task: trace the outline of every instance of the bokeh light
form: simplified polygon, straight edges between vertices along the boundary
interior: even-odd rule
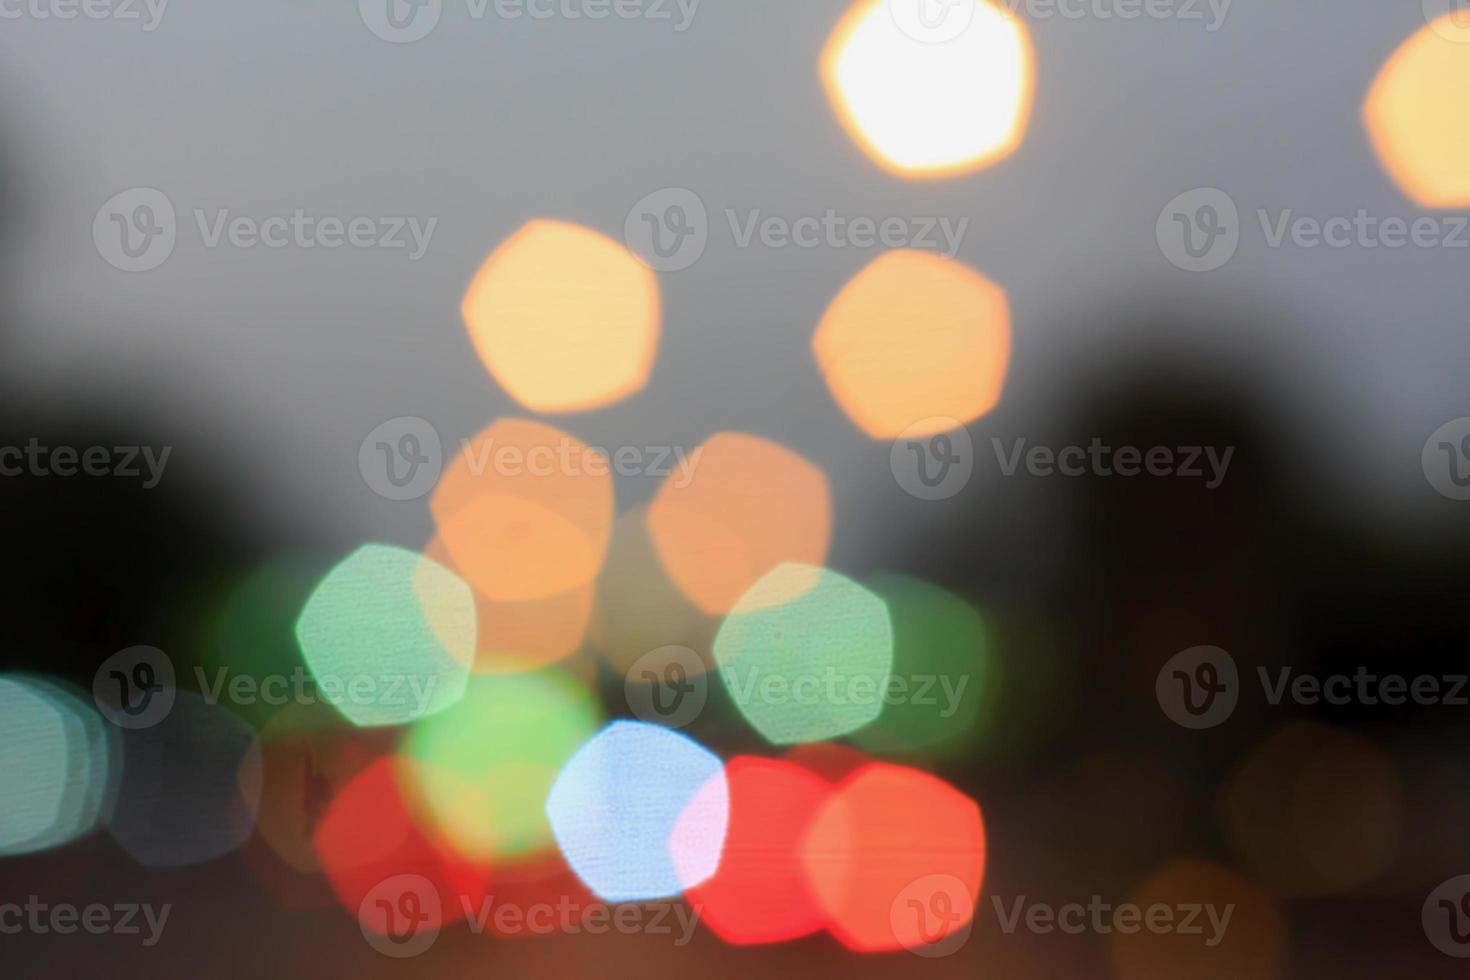
[[[879,165],[904,177],[933,178],[973,172],[1010,154],[1020,143],[1029,117],[1034,82],[1033,55],[1027,29],[1019,18],[999,4],[980,0],[956,0],[942,5],[941,19],[963,24],[964,28],[929,37],[921,24],[902,26],[894,14],[890,0],[858,0],[836,29],[822,57],[822,74],[828,97],[847,131]]]
[[[234,713],[190,691],[178,691],[170,712],[152,727],[118,731],[122,754],[122,772],[117,801],[106,823],[113,838],[137,862],[152,869],[196,865],[226,855],[243,845],[253,832],[262,792],[262,752],[254,729]]]
[[[693,475],[671,474],[662,484],[647,513],[648,525],[657,552],[671,579],[698,608],[709,614],[727,613],[757,580],[783,562],[819,565],[825,561],[830,540],[832,519],[829,485],[825,474],[810,462],[774,442],[751,435],[729,432],[714,435],[696,450]]]
[[[392,733],[378,729],[362,730],[348,726],[333,709],[317,705],[290,704],[283,709],[261,730],[262,782],[261,801],[256,823],[257,835],[283,863],[299,873],[312,874],[322,871],[312,839],[331,802],[344,786],[391,749]]]
[[[556,776],[573,753],[596,733],[603,720],[598,704],[580,683],[553,668],[530,673],[471,678],[464,696],[456,705],[415,725],[404,742],[402,753],[424,764],[411,769],[416,788],[437,832],[459,853],[487,862],[522,861],[540,854],[554,843],[545,813],[547,795]]]
[[[729,806],[728,789],[721,760],[690,739],[666,728],[637,722],[621,721],[610,724],[578,751],[559,774],[547,800],[546,811],[559,846],[579,878],[603,900],[613,902],[654,900],[674,896],[708,878],[718,866],[728,824]]]
[[[1464,124],[1467,93],[1470,89],[1470,20],[1461,13],[1449,13],[1419,30],[1390,57],[1372,84],[1364,105],[1364,123],[1385,169],[1406,195],[1422,206],[1432,208],[1457,208],[1470,206],[1470,128]]]
[[[951,592],[924,581],[904,575],[881,574],[863,583],[887,604],[894,635],[893,683],[884,702],[881,715],[871,724],[853,733],[853,742],[872,753],[918,752],[944,757],[970,749],[978,735],[982,705],[995,700],[990,691],[995,679],[996,663],[985,622],[975,608]]]
[[[224,593],[215,600],[215,611],[206,626],[202,655],[203,665],[211,679],[222,674],[253,677],[258,684],[270,678],[285,677],[293,681],[306,670],[294,630],[296,621],[311,593],[331,565],[319,558],[289,553],[263,562],[230,582]],[[268,720],[274,708],[264,699],[234,705],[240,713],[258,724]]]
[[[542,598],[519,600],[496,600],[476,591],[475,600],[477,632],[476,655],[472,669],[475,673],[488,674],[525,671],[549,665],[568,657],[581,648],[589,626],[595,602],[596,588],[592,582]],[[436,536],[425,549],[425,556],[458,573],[446,545]]]
[[[1314,723],[1294,723],[1277,730],[1257,745],[1233,775],[1223,795],[1224,832],[1255,878],[1285,897],[1333,895],[1357,888],[1387,872],[1398,854],[1403,823],[1403,790],[1399,776],[1386,752],[1360,737],[1338,729]]]
[[[961,262],[906,248],[885,253],[862,270],[833,299],[816,330],[813,343],[817,364],[838,406],[870,437],[887,439],[932,434],[967,423],[990,411],[999,402],[1007,372],[1011,345],[1011,319],[1005,290]]]
[[[313,837],[318,859],[339,902],[355,915],[363,911],[364,901],[386,881],[400,875],[418,875],[430,882],[439,893],[437,916],[425,925],[436,928],[464,917],[466,907],[474,909],[484,896],[490,880],[490,868],[442,848],[421,830],[422,811],[401,784],[414,762],[386,755],[358,774],[334,797]],[[374,925],[360,916],[365,925]]]
[[[355,724],[366,727],[404,724],[453,704],[462,694],[475,651],[476,631],[474,600],[468,585],[444,567],[412,551],[385,545],[366,545],[327,573],[310,597],[295,627],[298,642],[322,696]]]
[[[511,602],[550,598],[592,584],[603,564],[614,518],[613,485],[606,459],[569,434],[538,422],[502,418],[468,441],[443,474],[430,504],[440,539],[460,573],[481,594],[493,600]]]
[[[640,506],[619,516],[615,525],[604,571],[597,584],[597,599],[589,640],[618,674],[624,675],[647,653],[668,646],[680,646],[697,652],[701,672],[712,663],[712,644],[719,620],[701,610],[673,583],[658,557],[647,523],[648,506]]]
[[[741,945],[784,942],[822,930],[826,919],[809,886],[802,861],[801,845],[812,820],[834,790],[826,780],[793,762],[741,756],[730,760],[726,766],[730,803],[729,825],[722,859],[714,875],[687,893],[688,901],[701,912],[701,920],[724,941]]]
[[[0,828],[0,856],[33,853],[60,846],[92,832],[113,802],[119,768],[113,731],[106,727],[93,709],[56,682],[28,675],[11,674],[0,676]]]
[[[840,574],[813,566],[785,564],[772,571],[752,587],[726,618],[715,639],[714,652],[727,692],[746,719],[772,744],[783,745],[823,740],[851,733],[879,717],[893,666],[893,632],[886,605],[876,595]]]
[[[660,303],[654,273],[622,245],[591,229],[561,221],[535,220],[522,227],[490,255],[473,279],[463,299],[461,313],[478,354],[492,375],[510,395],[531,411],[550,413],[584,411],[609,405],[644,387],[651,372],[660,333]]]
[[[1111,930],[1107,938],[1109,955],[1118,980],[1153,980],[1185,976],[1202,980],[1272,980],[1283,973],[1287,928],[1281,908],[1270,895],[1241,875],[1213,863],[1183,859],[1158,870],[1129,895],[1127,902],[1145,911],[1160,905],[1181,917],[1198,908],[1192,930],[1145,928]]]
[[[923,947],[969,925],[984,872],[986,849],[980,809],[975,802],[933,775],[888,764],[874,763],[857,771],[840,785],[812,822],[803,843],[803,861],[813,890],[829,920],[829,930],[848,948],[868,952]],[[938,877],[959,882],[968,893],[969,903],[957,903],[947,892],[915,897],[914,885]],[[911,910],[905,906],[916,899],[920,906]]]

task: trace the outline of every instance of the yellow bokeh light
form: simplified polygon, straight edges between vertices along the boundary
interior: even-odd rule
[[[838,405],[868,436],[891,439],[904,434],[923,436],[969,422],[992,409],[1000,398],[1010,355],[1011,335],[1009,304],[1004,290],[964,264],[915,250],[898,250],[881,256],[858,274],[832,301],[812,341],[818,365]]]
[[[822,57],[822,75],[830,100],[848,131],[879,164],[902,176],[933,178],[975,171],[1010,154],[1020,143],[1030,112],[1034,82],[1033,54],[1027,29],[1014,14],[987,0],[961,0],[946,7],[945,19],[961,18],[962,29],[926,37],[922,20],[904,26],[887,0],[859,0],[835,31]]]
[[[473,279],[462,302],[461,313],[481,361],[507,392],[528,409],[548,414],[581,411],[607,406],[643,388],[650,374],[660,333],[660,304],[655,274],[622,245],[588,228],[558,221],[536,220],[527,224],[492,253]]]
[[[1452,13],[1423,28],[1393,54],[1375,80],[1365,101],[1364,122],[1386,172],[1411,199],[1423,207],[1450,208],[1470,206],[1470,127],[1465,124],[1466,97],[1470,95],[1470,18]]]

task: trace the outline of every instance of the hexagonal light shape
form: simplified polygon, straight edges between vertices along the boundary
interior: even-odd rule
[[[936,178],[972,172],[1009,155],[1020,143],[1029,116],[1034,84],[1033,52],[1027,29],[1015,15],[988,0],[954,0],[941,4],[936,18],[928,0],[859,0],[835,30],[822,57],[822,75],[830,101],[847,130],[878,164],[903,177]]]
[[[893,634],[888,610],[883,600],[850,579],[824,568],[787,563],[762,577],[741,599],[722,624],[714,645],[714,654],[729,695],[748,722],[773,744],[787,745],[839,738],[873,722],[881,713],[893,663]]]
[[[1467,102],[1470,98],[1470,18],[1452,12],[1421,29],[1391,56],[1370,88],[1363,111],[1365,125],[1384,168],[1406,195],[1425,208],[1456,208],[1470,205],[1470,127],[1465,124]]]
[[[643,388],[651,372],[660,332],[660,302],[655,274],[620,243],[591,229],[561,221],[535,220],[524,226],[489,255],[463,297],[461,312],[478,354],[490,373],[512,397],[532,411],[551,413],[584,411],[609,405]]]
[[[967,423],[991,410],[1000,399],[1011,349],[1011,317],[1005,290],[962,263],[912,249],[887,252],[868,265],[834,298],[815,332],[813,347],[818,365],[836,402],[858,427],[874,438],[929,435]],[[928,428],[912,428],[927,421]]]

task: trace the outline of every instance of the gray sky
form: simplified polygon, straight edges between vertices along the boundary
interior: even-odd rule
[[[356,470],[359,442],[392,416],[425,416],[452,442],[517,409],[480,367],[458,320],[458,303],[471,274],[496,244],[534,215],[577,221],[619,238],[630,206],[669,185],[694,189],[712,215],[710,247],[692,269],[662,275],[664,338],[649,388],[606,412],[550,419],[595,445],[693,445],[720,428],[744,429],[782,440],[824,466],[842,490],[838,538],[861,538],[893,496],[885,446],[876,449],[837,412],[810,358],[810,335],[828,300],[877,250],[737,248],[724,214],[969,217],[959,256],[1009,290],[1016,346],[1003,409],[971,431],[1018,436],[1044,424],[1070,377],[1134,358],[1139,340],[1116,332],[1140,308],[1219,311],[1179,322],[1184,349],[1261,351],[1268,391],[1288,411],[1289,433],[1324,497],[1391,517],[1445,504],[1424,484],[1419,451],[1434,428],[1469,411],[1466,249],[1267,248],[1256,209],[1316,216],[1419,216],[1381,172],[1359,122],[1363,94],[1385,58],[1424,22],[1419,3],[1236,0],[1215,32],[1204,21],[1032,18],[1038,77],[1034,114],[1019,152],[981,174],[935,182],[902,182],[874,166],[838,126],[817,78],[817,55],[846,4],[840,0],[703,0],[682,33],[668,20],[472,19],[463,0],[447,0],[437,28],[417,43],[389,44],[370,32],[353,3],[172,1],[152,32],[140,21],[0,19],[0,149],[13,179],[4,283],[8,385],[65,401],[91,389],[104,401],[185,409],[204,446],[261,514],[307,521],[332,536],[413,543],[428,527],[424,502],[390,503],[372,494]],[[438,219],[421,260],[394,249],[206,248],[192,212],[263,218],[300,209],[313,216]],[[1226,267],[1203,275],[1176,270],[1160,253],[1154,225],[1166,201],[1197,186],[1225,189],[1241,210],[1241,248]],[[133,186],[160,189],[178,211],[178,242],[166,263],[148,273],[122,273],[98,257],[92,219],[110,196]],[[620,508],[648,496],[651,480],[619,485]]]

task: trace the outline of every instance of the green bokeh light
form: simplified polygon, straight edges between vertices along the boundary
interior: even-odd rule
[[[596,700],[578,681],[554,668],[529,673],[479,676],[470,680],[463,699],[450,709],[416,724],[405,741],[404,752],[422,765],[410,767],[421,795],[444,838],[462,853],[475,858],[514,860],[533,857],[554,843],[544,808],[551,785],[562,766],[601,726],[603,718]]]
[[[368,727],[406,724],[455,704],[464,693],[476,639],[476,613],[471,589],[449,570],[415,552],[384,545],[366,545],[327,573],[310,597],[296,625],[296,637],[320,695],[357,726]]]
[[[894,675],[879,719],[853,736],[854,743],[873,753],[921,751],[938,756],[950,756],[970,748],[979,734],[982,706],[989,702],[994,680],[993,652],[987,625],[978,611],[954,593],[918,579],[896,574],[880,574],[865,583],[887,603],[894,629]]]
[[[59,846],[93,831],[116,791],[113,737],[92,708],[56,683],[24,675],[0,676],[0,819],[0,855],[32,853]]]
[[[893,662],[893,633],[887,607],[878,596],[842,575],[812,566],[785,563],[763,577],[739,601],[721,626],[713,649],[727,692],[747,720],[772,744],[787,745],[845,736],[878,718]]]

